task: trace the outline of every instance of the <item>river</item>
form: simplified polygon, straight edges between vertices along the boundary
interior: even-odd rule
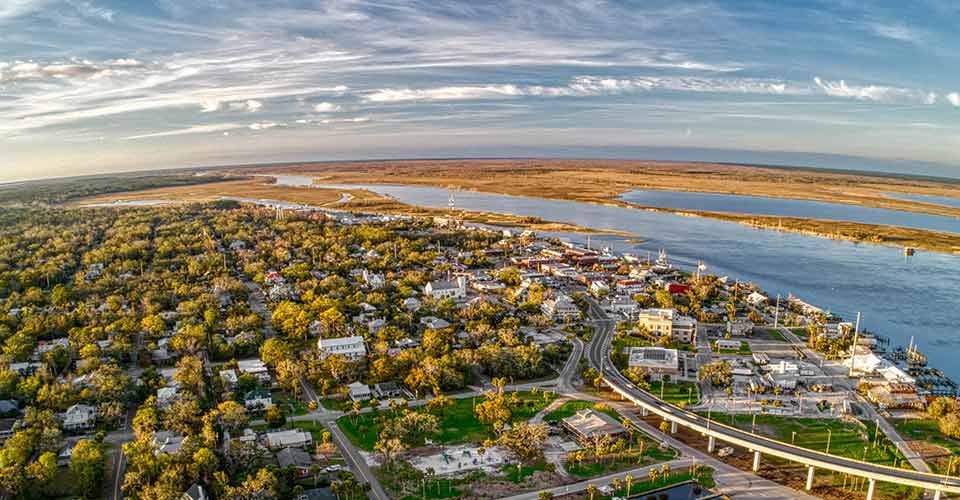
[[[456,192],[456,207],[467,210],[496,212],[535,217],[589,227],[629,231],[645,241],[637,245],[620,236],[594,235],[591,241],[595,247],[608,246],[618,251],[644,255],[665,248],[674,262],[691,268],[703,259],[710,273],[756,283],[772,295],[793,293],[806,301],[848,318],[861,311],[866,328],[891,338],[895,344],[906,345],[913,335],[932,364],[955,379],[960,379],[960,363],[956,363],[960,348],[960,256],[942,253],[922,252],[908,258],[897,248],[755,229],[739,224],[705,218],[681,216],[676,214],[577,202],[470,192]],[[365,189],[390,196],[404,203],[436,208],[447,208],[450,192],[441,188],[387,185],[325,186],[324,187]],[[584,241],[586,236],[567,233],[560,235],[576,241]]]
[[[636,190],[623,194],[621,200],[629,202],[653,207],[688,210],[724,212],[764,215],[850,221],[871,224],[889,225],[945,232],[960,233],[960,218],[949,217],[871,207],[847,204],[753,196],[662,190]]]

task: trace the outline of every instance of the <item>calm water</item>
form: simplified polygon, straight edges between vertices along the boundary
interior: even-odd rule
[[[885,195],[892,198],[936,204],[960,208],[960,198],[956,198],[943,196],[913,194],[893,193],[885,193]]]
[[[708,265],[708,272],[757,283],[771,294],[793,294],[850,319],[861,310],[866,328],[891,337],[896,344],[907,344],[911,336],[916,336],[923,351],[929,355],[931,363],[956,379],[960,379],[960,363],[956,363],[960,348],[960,256],[923,252],[909,258],[903,256],[900,249],[760,230],[733,223],[666,213],[574,202],[459,191],[456,196],[456,206],[463,209],[531,216],[590,227],[629,231],[646,240],[638,245],[616,236],[592,236],[593,245],[642,255],[665,247],[674,262],[691,267],[701,259]],[[349,187],[366,189],[387,195],[405,203],[445,209],[449,191],[439,188],[378,185]],[[582,242],[585,236],[566,234],[571,239]]]
[[[872,224],[890,225],[956,233],[960,233],[960,219],[940,216],[844,204],[754,196],[655,190],[637,190],[626,193],[621,197],[624,201],[661,208],[745,213],[752,214],[851,221]],[[953,200],[959,204],[960,200]]]

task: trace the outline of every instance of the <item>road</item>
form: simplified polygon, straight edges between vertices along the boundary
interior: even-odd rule
[[[376,500],[389,500],[389,497],[376,477],[370,468],[362,454],[349,442],[348,438],[344,435],[335,422],[326,422],[325,425],[330,432],[334,443],[340,451],[350,468],[358,474],[361,480],[367,483],[371,486],[369,493],[369,498]]]
[[[634,477],[634,484],[648,480],[648,474],[651,469],[658,469],[664,465],[668,465],[672,471],[676,472],[691,467],[696,461],[690,458],[682,458],[674,460],[651,465],[591,479],[586,481],[544,490],[557,496],[586,491],[589,485],[599,486],[608,485],[615,479],[624,480],[628,474]],[[538,500],[541,491],[536,491],[509,497],[500,500]]]
[[[604,327],[599,328],[587,351],[588,362],[600,371],[605,381],[612,389],[641,407],[666,419],[722,441],[817,468],[847,473],[860,477],[917,487],[939,492],[960,493],[960,479],[951,477],[891,467],[840,457],[798,447],[721,424],[694,413],[669,404],[638,388],[612,367],[609,358],[614,328],[612,321],[605,321],[606,315],[592,303],[589,312]]]

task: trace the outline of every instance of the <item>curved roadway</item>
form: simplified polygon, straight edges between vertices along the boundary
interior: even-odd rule
[[[890,467],[832,455],[788,444],[721,424],[670,404],[637,387],[622,375],[611,363],[609,357],[615,324],[595,304],[590,303],[590,316],[596,321],[597,331],[587,351],[588,360],[594,368],[600,370],[605,383],[615,391],[639,406],[666,419],[722,441],[743,447],[753,451],[775,456],[812,467],[841,472],[876,480],[907,485],[940,492],[960,493],[960,479],[952,477]]]

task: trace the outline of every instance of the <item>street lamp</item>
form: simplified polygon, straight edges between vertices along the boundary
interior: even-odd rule
[[[832,435],[832,429],[828,429],[828,436],[825,453],[829,454]]]
[[[791,445],[794,445],[795,441],[796,432],[794,430],[792,433],[791,441]]]

